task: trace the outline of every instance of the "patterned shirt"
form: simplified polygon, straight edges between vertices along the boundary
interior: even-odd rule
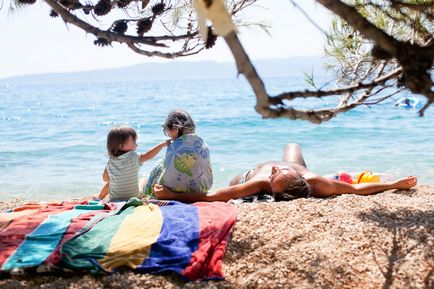
[[[174,192],[183,193],[205,193],[210,189],[213,183],[213,175],[208,145],[198,136],[194,134],[186,134],[178,138],[168,146],[165,157],[164,162],[158,162],[151,172],[145,190],[145,194],[153,195],[153,184],[158,183],[166,186]]]

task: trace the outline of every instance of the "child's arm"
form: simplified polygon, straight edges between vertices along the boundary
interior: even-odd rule
[[[109,182],[109,176],[107,168],[105,168],[103,174],[102,179],[103,177],[103,181],[108,182]]]
[[[102,178],[106,183],[103,187],[99,195],[98,194],[98,198],[102,200],[103,199],[108,195],[109,187],[109,177],[108,173],[107,168],[105,168],[103,174]]]
[[[108,194],[109,188],[109,182],[107,182],[103,187],[99,195],[98,196],[99,199],[101,200],[105,198]]]
[[[140,163],[142,163],[154,157],[160,152],[162,148],[166,147],[170,144],[170,140],[167,140],[157,145],[152,148],[147,152],[143,154],[140,154]]]

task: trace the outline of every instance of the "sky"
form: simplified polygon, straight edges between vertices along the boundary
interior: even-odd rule
[[[3,0],[3,5],[0,9],[0,78],[32,74],[81,71],[120,67],[147,62],[167,62],[168,60],[153,57],[151,58],[137,54],[122,44],[115,44],[111,47],[98,47],[93,44],[95,37],[87,34],[80,29],[62,22],[60,18],[52,18],[48,16],[50,9],[43,1],[39,0],[36,4],[27,6],[17,12],[11,14],[8,10],[8,0]],[[271,36],[258,29],[240,29],[239,37],[245,49],[252,60],[272,58],[284,58],[304,56],[314,56],[322,54],[325,41],[325,35],[317,28],[288,0],[258,0],[259,7],[249,8],[245,13],[249,20],[256,20],[264,22],[270,25]],[[212,60],[220,62],[229,62],[234,60],[223,39],[219,39],[215,47],[196,55],[175,60],[176,61],[191,61]],[[298,0],[297,2],[323,30],[327,30],[331,17],[327,10],[313,0]]]

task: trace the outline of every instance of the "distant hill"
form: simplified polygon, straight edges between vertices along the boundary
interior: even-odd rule
[[[20,84],[43,83],[82,82],[117,81],[163,80],[180,79],[202,79],[233,78],[237,74],[235,62],[220,63],[211,61],[190,62],[178,61],[165,63],[146,63],[118,68],[77,72],[67,73],[55,73],[18,76],[4,79],[0,79],[0,84]],[[317,74],[323,72],[323,60],[319,57],[299,57],[297,58],[275,59],[253,61],[254,64],[261,76],[266,77],[289,76],[302,75],[303,72],[311,72],[312,68]]]

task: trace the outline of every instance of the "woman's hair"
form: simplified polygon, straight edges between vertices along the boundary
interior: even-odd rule
[[[286,186],[286,190],[279,192],[274,193],[274,197],[275,201],[287,201],[298,198],[306,198],[310,197],[311,192],[311,188],[305,178],[300,175],[298,175],[295,179],[287,180]]]
[[[137,135],[134,129],[130,127],[121,125],[122,126],[116,126],[111,129],[108,134],[107,139],[107,147],[108,155],[113,157],[117,157],[125,153],[127,152],[122,150],[122,146],[128,141],[129,137],[132,137],[135,142],[137,138]]]
[[[178,109],[171,111],[168,115],[165,122],[162,126],[164,130],[172,130],[176,128],[178,129],[178,133],[177,137],[179,137],[183,135],[184,134],[194,133],[195,131],[195,124],[191,117],[186,111]]]

